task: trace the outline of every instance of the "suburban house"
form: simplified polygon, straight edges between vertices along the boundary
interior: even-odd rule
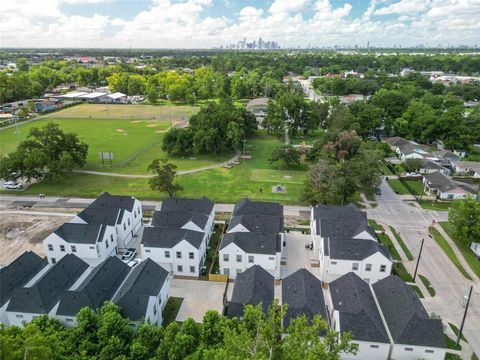
[[[452,180],[448,177],[442,173],[438,172],[433,172],[425,174],[423,179],[424,189],[427,194],[431,195],[435,195],[438,199],[445,200],[452,200],[463,199],[469,197],[476,197],[476,192],[471,185],[464,183]]]
[[[8,322],[6,314],[6,309],[10,299],[16,287],[21,287],[27,283],[43,269],[47,266],[48,262],[43,258],[31,251],[26,251],[7,266],[0,268],[0,323],[8,325]]]
[[[413,289],[398,277],[392,275],[372,285],[375,297],[377,301],[392,340],[392,348],[390,354],[390,359],[413,359],[440,360],[444,359],[446,351],[442,323],[441,319],[431,319]]]
[[[146,259],[131,270],[127,278],[113,298],[113,302],[117,303],[121,308],[122,315],[128,318],[132,327],[138,328],[143,321],[152,324],[160,325],[163,321],[162,312],[167,302],[170,288],[171,279],[168,272],[163,268],[150,259]]]
[[[424,174],[434,172],[440,172],[446,175],[450,175],[450,170],[446,167],[442,166],[442,164],[438,162],[432,160],[426,159],[421,159],[420,162],[419,174]]]
[[[223,235],[219,249],[219,254],[220,270],[222,274],[227,275],[231,279],[235,279],[238,275],[254,265],[260,265],[264,269],[270,272],[276,279],[280,279],[281,246],[282,247],[280,234],[276,233],[272,233],[268,234],[252,232],[234,232]]]
[[[328,283],[352,271],[366,281],[372,283],[389,275],[391,271],[392,261],[387,249],[377,241],[374,229],[368,225],[366,214],[353,204],[343,206],[317,205],[311,209],[311,230],[314,256],[318,256],[321,278],[323,282]]]
[[[459,174],[472,176],[476,178],[480,178],[480,162],[474,161],[452,161],[451,163],[454,170],[456,174]]]
[[[204,240],[204,233],[192,230],[184,229],[172,229],[166,228],[146,227],[143,232],[141,243],[141,256],[143,260],[149,258],[158,263],[168,271],[180,276],[198,277],[201,273],[201,269],[204,263],[206,255],[206,244]]]
[[[235,281],[232,296],[227,309],[227,316],[243,318],[243,309],[246,304],[255,305],[262,304],[262,310],[266,313],[274,298],[274,277],[268,272],[258,265],[254,265],[238,275]]]
[[[431,157],[432,155],[428,153],[428,152],[424,150],[417,144],[416,144],[409,142],[409,143],[402,145],[401,145],[396,148],[396,152],[399,157],[402,161],[404,161],[408,159],[422,159],[426,157]]]
[[[407,144],[411,143],[407,140],[401,137],[387,137],[382,140],[385,142],[389,145],[392,150],[396,152],[397,148],[406,144]]]
[[[283,225],[283,206],[277,203],[269,202],[251,201],[245,198],[236,204],[234,208],[227,232],[223,237],[219,248],[220,264],[220,272],[225,275],[228,275],[230,279],[234,279],[237,275],[253,265],[259,265],[270,272],[276,279],[280,279],[280,268],[283,243],[284,230]]]
[[[46,271],[41,271],[23,286],[15,288],[6,309],[7,318],[10,325],[22,326],[23,321],[30,321],[34,318],[40,315],[45,314],[53,315],[52,310],[58,302],[65,291],[69,289],[88,269],[88,264],[76,256],[71,254],[67,254],[55,264],[45,267]]]
[[[314,316],[319,316],[327,322],[327,317],[325,303],[322,288],[322,283],[319,279],[306,269],[302,268],[291,274],[282,280],[282,303],[288,305],[287,311],[283,319],[283,325],[286,329],[290,324],[290,320],[304,314],[310,322]]]
[[[478,242],[472,242],[470,245],[470,249],[474,252],[478,260],[479,259],[480,261],[480,243]]]
[[[78,286],[73,286],[62,294],[59,302],[52,311],[52,315],[58,319],[64,326],[74,326],[76,323],[76,316],[82,307],[88,307],[94,310],[102,306],[105,301],[110,301],[130,271],[130,267],[116,256],[112,256],[104,260],[100,265],[96,266]]]
[[[350,332],[353,338],[352,343],[358,345],[358,351],[356,355],[352,354],[342,354],[341,359],[357,359],[380,360],[389,359],[390,347],[390,342],[388,333],[369,285],[357,275],[350,272],[330,283],[326,298],[327,314],[330,327],[335,331],[343,333]]]

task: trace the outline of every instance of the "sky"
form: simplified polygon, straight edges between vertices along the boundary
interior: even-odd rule
[[[425,45],[429,46],[464,45],[480,45],[480,0],[248,0],[1,0],[0,5],[0,47],[55,47],[120,48],[208,48],[235,43],[245,38],[249,41],[259,39],[277,41],[281,47],[329,47],[339,45],[378,46],[384,47]]]

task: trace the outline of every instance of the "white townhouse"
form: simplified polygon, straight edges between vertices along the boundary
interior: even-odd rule
[[[85,274],[87,274],[88,264],[74,255],[68,254],[55,264],[44,267],[39,273],[23,286],[15,288],[11,296],[6,309],[7,318],[9,325],[22,326],[24,321],[31,321],[36,317],[44,314],[53,315],[52,311],[62,295],[67,290]]]
[[[221,274],[227,275],[231,279],[235,279],[238,275],[254,265],[259,265],[277,279],[280,279],[281,251],[281,237],[279,233],[268,234],[245,232],[232,232],[224,235],[219,248],[219,262]]]
[[[353,203],[346,206],[337,206],[317,205],[311,209],[311,233],[314,252],[314,257],[318,256],[322,282],[328,283],[352,271],[366,281],[373,283],[391,274],[392,262],[387,249],[377,241],[374,229],[368,225],[366,214],[358,209]]]
[[[181,276],[198,277],[201,273],[201,269],[205,261],[207,244],[204,240],[204,233],[192,230],[149,227],[145,227],[141,241],[141,259],[151,259],[173,274]]]
[[[7,266],[0,268],[0,322],[8,326],[8,321],[6,311],[9,301],[16,287],[24,286],[27,283],[41,271],[47,267],[48,263],[46,259],[42,258],[32,251],[26,251]]]
[[[389,336],[371,291],[369,285],[357,275],[350,272],[330,283],[325,300],[329,325],[334,331],[342,333],[349,332],[352,334],[352,343],[358,347],[358,354],[342,353],[340,358],[344,360],[357,359],[380,360],[389,359],[390,345]]]
[[[128,318],[132,327],[138,328],[144,322],[151,324],[158,325],[162,324],[163,320],[162,314],[168,299],[168,295],[170,290],[171,278],[170,274],[162,267],[150,259],[146,259],[131,270],[127,278],[113,298],[113,302],[117,303],[121,308],[122,315]]]
[[[49,263],[54,264],[68,254],[73,254],[84,260],[89,260],[93,265],[112,255],[116,255],[117,241],[115,227],[101,224],[65,223],[47,237],[43,242],[44,251],[47,256]]]

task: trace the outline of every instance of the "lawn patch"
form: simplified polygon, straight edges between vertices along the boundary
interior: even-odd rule
[[[401,258],[399,254],[388,235],[383,233],[381,234],[377,234],[377,238],[379,239],[381,243],[387,247],[391,256],[394,261],[401,261]]]
[[[457,338],[459,334],[459,332],[460,332],[458,327],[452,323],[448,322],[450,323],[448,323],[450,327],[454,333]],[[464,336],[462,332],[461,339],[464,341],[468,343],[468,342]]]
[[[429,227],[429,232],[433,237],[436,242],[437,242],[444,252],[450,259],[457,268],[462,274],[466,279],[473,280],[470,276],[465,270],[456,256],[451,247],[448,243],[438,231],[438,230],[432,227]]]
[[[417,285],[410,285],[410,286],[415,292],[419,298],[424,298],[424,296],[420,289]]]
[[[303,184],[306,178],[306,174],[305,171],[295,171],[281,170],[259,169],[252,169],[250,180],[257,181],[272,182],[276,184],[290,183]]]
[[[389,227],[397,241],[407,257],[407,259],[411,261],[412,260],[414,259],[410,251],[400,236],[395,229],[391,226],[389,226]]]
[[[175,320],[180,308],[183,301],[183,298],[171,297],[169,297],[166,304],[162,314],[163,316],[163,321],[162,326],[166,326]]]
[[[413,282],[413,278],[410,274],[406,269],[402,263],[394,263],[392,267],[393,267],[393,273],[400,277],[403,281],[408,282]]]
[[[384,231],[384,230],[383,226],[379,224],[373,219],[368,219],[368,223],[372,228],[373,226],[374,230],[380,231]]]
[[[446,347],[447,349],[456,350],[461,350],[462,347],[461,347],[459,343],[457,346],[456,341],[456,340],[451,339],[449,336],[445,335],[444,334],[445,338]]]
[[[427,200],[423,200],[419,203],[424,209],[442,211],[448,211],[452,204],[452,202],[446,201]]]
[[[396,194],[403,195],[410,195],[410,191],[404,186],[400,180],[396,179],[389,179],[387,182],[392,189]]]
[[[433,287],[428,279],[424,276],[420,274],[419,273],[419,278],[420,278],[422,282],[425,286],[431,297],[434,297],[436,293]]]

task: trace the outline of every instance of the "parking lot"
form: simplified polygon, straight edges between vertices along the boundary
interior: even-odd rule
[[[197,322],[201,322],[205,313],[209,310],[216,310],[221,314],[223,311],[223,295],[227,283],[185,279],[174,278],[171,283],[169,296],[173,297],[184,298],[175,321],[184,322],[187,318],[191,318]]]

